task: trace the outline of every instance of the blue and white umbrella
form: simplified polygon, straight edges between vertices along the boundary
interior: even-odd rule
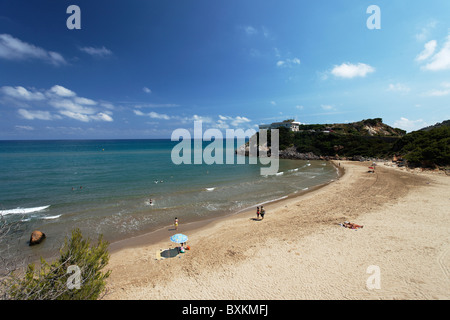
[[[171,241],[177,243],[182,243],[187,242],[188,238],[186,235],[182,234],[176,234],[171,237],[170,238]]]

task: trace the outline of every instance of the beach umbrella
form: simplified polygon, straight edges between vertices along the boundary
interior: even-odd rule
[[[170,238],[171,241],[177,243],[182,243],[187,242],[188,238],[186,235],[182,234],[176,234],[171,237]]]

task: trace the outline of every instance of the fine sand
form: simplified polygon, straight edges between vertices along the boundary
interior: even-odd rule
[[[223,299],[270,300],[293,299],[450,299],[450,178],[444,174],[409,172],[379,164],[375,173],[368,173],[368,163],[340,162],[346,173],[338,180],[324,187],[306,194],[267,205],[265,219],[257,222],[255,211],[245,212],[219,219],[191,230],[181,222],[177,231],[170,227],[161,230],[166,240],[136,245],[113,251],[108,268],[113,271],[108,281],[108,293],[103,299]],[[190,251],[170,257],[167,250],[176,246],[169,241],[170,236],[178,232],[189,235]],[[338,225],[344,221],[350,221],[365,226],[361,229],[351,230]],[[155,259],[161,251],[167,258]]]

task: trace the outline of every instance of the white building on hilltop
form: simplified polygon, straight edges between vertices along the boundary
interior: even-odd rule
[[[271,124],[265,124],[259,125],[259,129],[268,129],[266,130],[272,129],[276,129],[282,127],[288,128],[289,130],[294,132],[299,131],[299,127],[301,123],[293,120],[286,120],[282,122],[275,122]]]

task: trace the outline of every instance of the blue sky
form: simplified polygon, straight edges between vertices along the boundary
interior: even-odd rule
[[[2,0],[0,4],[0,139],[28,139],[169,138],[176,128],[193,129],[193,120],[203,120],[204,128],[256,128],[260,124],[293,118],[303,123],[340,123],[380,117],[389,125],[412,131],[450,118],[450,1],[371,0],[311,1],[228,0],[116,1],[47,1]],[[66,25],[68,5],[77,5],[81,10],[81,29],[69,30]],[[381,29],[368,29],[366,23],[371,14],[365,11],[373,3],[381,9]]]

